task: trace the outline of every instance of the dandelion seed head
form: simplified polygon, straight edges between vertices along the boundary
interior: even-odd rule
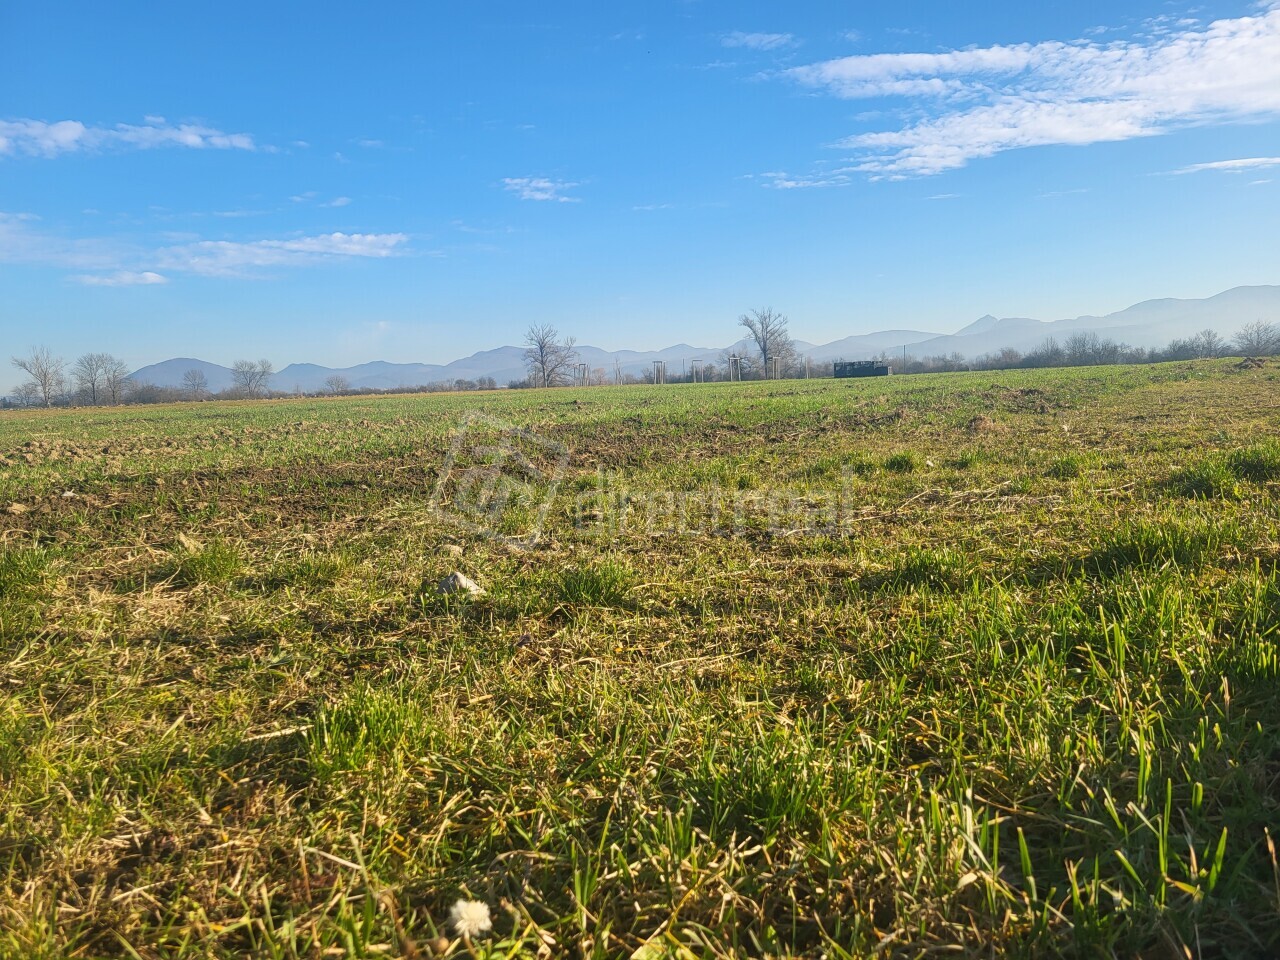
[[[485,902],[459,899],[452,907],[450,911],[450,920],[454,930],[459,937],[472,937],[488,932],[492,926],[490,908]]]

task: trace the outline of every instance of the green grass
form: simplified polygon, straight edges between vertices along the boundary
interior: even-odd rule
[[[1280,953],[1280,874],[1271,845],[1280,819],[1280,446],[1268,437],[1280,388],[1271,374],[1212,361],[1138,367],[811,381],[227,403],[0,415],[0,510],[0,560],[0,958],[429,957],[439,936],[455,957],[1273,957]],[[542,439],[521,451],[540,476],[492,515],[467,512],[467,476],[436,479],[472,408]],[[495,929],[469,945],[451,936],[449,909],[459,897],[488,903]],[[484,596],[439,595],[434,585],[457,569],[485,587]],[[558,491],[535,542],[528,539],[553,480]],[[476,442],[501,440],[486,420]]]

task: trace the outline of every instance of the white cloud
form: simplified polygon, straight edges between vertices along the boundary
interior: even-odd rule
[[[200,149],[235,149],[252,151],[256,149],[252,136],[242,133],[229,134],[217,129],[196,124],[169,125],[163,118],[148,116],[141,125],[118,124],[113,127],[90,126],[74,119],[52,122],[30,119],[0,120],[0,155],[13,154],[53,157],[66,153],[120,146],[144,149],[172,146]]]
[[[123,244],[99,239],[73,239],[52,232],[35,228],[33,224],[41,218],[33,214],[0,212],[0,262],[20,263],[92,271],[115,270],[121,268],[130,251]]]
[[[336,208],[349,205],[352,201],[351,197],[339,196],[321,206]]]
[[[522,177],[520,178],[504,178],[503,183],[505,189],[518,195],[521,200],[567,202],[579,202],[580,198],[567,196],[567,191],[580,185],[576,182],[558,181],[540,177]]]
[[[260,268],[280,266],[304,266],[336,260],[355,258],[385,258],[399,255],[409,238],[406,234],[348,234],[337,232],[329,234],[285,240],[231,241],[201,241],[165,248],[157,252],[157,262],[162,268],[208,276],[245,276]]]
[[[736,31],[726,35],[721,38],[722,45],[729,48],[745,48],[760,51],[768,51],[794,47],[798,45],[797,39],[791,33],[752,33]]]
[[[1259,157],[1217,161],[1195,164],[1171,172],[1178,175],[1207,171],[1215,171],[1231,173],[1241,173],[1280,165],[1280,157]]]
[[[315,236],[235,242],[202,240],[197,235],[183,234],[170,237],[170,245],[157,249],[105,238],[68,238],[34,227],[35,215],[0,212],[0,262],[22,263],[77,271],[69,279],[88,286],[156,285],[169,282],[170,274],[190,274],[215,277],[259,277],[263,267],[304,267],[364,258],[383,259],[405,253],[409,237],[402,233],[370,234],[329,233]]]
[[[759,176],[765,181],[764,185],[770,188],[783,190],[846,186],[852,181],[847,168],[801,176],[794,176],[784,171],[771,171],[763,173]]]
[[[82,285],[112,287],[142,285],[156,285],[168,283],[168,279],[162,275],[151,271],[133,272],[122,271],[111,274],[103,275],[79,275],[71,278]]]
[[[838,145],[857,151],[855,168],[874,177],[898,178],[936,174],[1006,150],[1043,145],[1081,145],[1158,135],[1187,126],[1280,116],[1280,4],[1272,0],[1255,16],[1216,21],[1203,28],[1184,20],[1141,38],[1101,44],[1090,40],[995,46],[939,53],[882,54],[845,57],[786,71],[793,80],[843,98],[906,97],[918,100],[927,117],[897,129],[850,136]]]

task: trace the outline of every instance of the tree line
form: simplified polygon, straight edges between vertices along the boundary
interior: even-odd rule
[[[833,362],[815,363],[803,358],[789,334],[788,318],[768,307],[741,315],[737,323],[745,332],[742,348],[723,351],[715,360],[705,359],[678,374],[662,365],[639,375],[588,368],[580,360],[574,337],[564,337],[550,324],[531,325],[526,332],[523,355],[526,377],[508,382],[508,389],[584,385],[696,382],[833,376]],[[269,360],[238,360],[231,366],[231,387],[214,393],[200,368],[186,370],[177,388],[133,382],[125,362],[107,353],[85,353],[70,364],[42,346],[10,362],[28,378],[14,390],[9,402],[22,406],[84,405],[91,406],[299,395],[300,391],[273,390],[270,384],[275,369]],[[971,358],[955,353],[907,358],[884,351],[874,358],[904,373],[1149,363],[1227,356],[1266,357],[1280,354],[1280,325],[1261,319],[1246,324],[1229,339],[1209,328],[1189,338],[1174,339],[1162,349],[1134,347],[1091,332],[1079,332],[1060,340],[1051,336],[1027,353],[1009,348]],[[339,373],[325,379],[323,390],[308,395],[337,395],[490,390],[499,388],[493,377],[464,378],[386,389],[353,386]]]
[[[277,390],[270,386],[275,366],[268,360],[236,360],[231,367],[231,385],[221,390],[213,390],[203,369],[192,368],[184,372],[178,386],[158,385],[132,380],[125,362],[107,353],[88,353],[69,364],[46,347],[33,348],[26,356],[13,356],[10,363],[28,377],[5,400],[6,404],[28,407],[81,406],[106,406],[228,399],[252,399],[306,395],[370,395],[415,392],[472,391],[498,389],[494,377],[483,376],[473,380],[460,378],[418,385],[383,389],[351,386],[347,378],[337,373],[326,378],[322,390],[309,392]]]

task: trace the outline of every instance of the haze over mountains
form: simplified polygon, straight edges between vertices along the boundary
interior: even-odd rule
[[[1162,299],[1146,301],[1102,317],[1087,316],[1048,322],[1031,319],[985,316],[950,334],[895,329],[851,336],[822,345],[796,340],[797,350],[815,362],[867,359],[883,352],[921,357],[959,353],[970,359],[1009,347],[1026,353],[1051,336],[1061,341],[1074,334],[1091,333],[1136,347],[1161,348],[1174,339],[1187,338],[1208,327],[1229,338],[1246,323],[1256,320],[1280,321],[1280,286],[1240,286],[1206,299]],[[501,385],[526,375],[521,346],[502,346],[444,364],[375,361],[345,368],[330,368],[307,363],[292,363],[275,373],[270,384],[275,391],[323,391],[327,377],[343,375],[351,388],[392,389],[460,379],[494,378]],[[581,362],[612,374],[616,365],[625,373],[640,375],[651,369],[653,360],[666,360],[670,373],[680,370],[684,362],[696,359],[714,361],[727,351],[747,351],[747,345],[740,341],[725,346],[703,347],[681,344],[654,351],[608,351],[584,344],[577,347]],[[176,358],[139,369],[131,375],[135,382],[178,388],[186,371],[198,369],[205,373],[209,389],[216,392],[232,386],[231,369],[195,358]]]

